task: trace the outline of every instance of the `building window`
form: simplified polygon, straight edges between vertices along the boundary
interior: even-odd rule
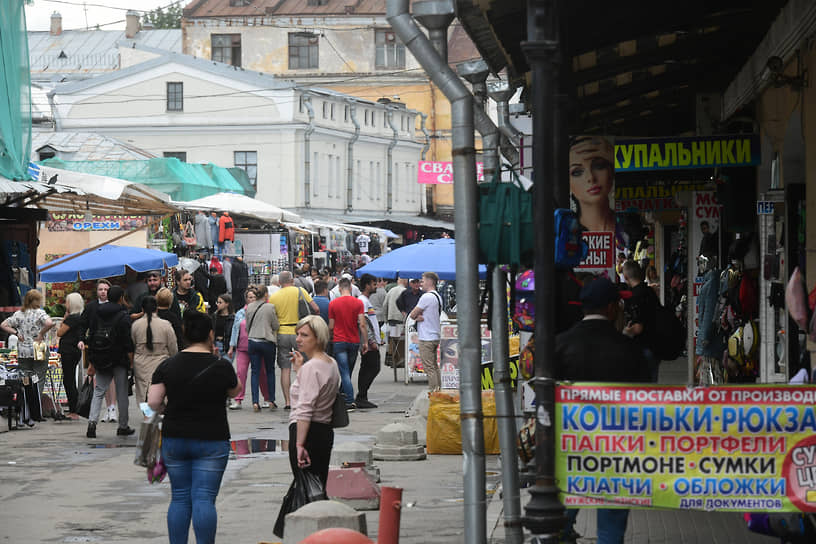
[[[367,126],[369,125],[369,110],[365,110],[364,113],[364,125]]]
[[[345,106],[344,107],[344,121],[347,122],[349,121],[349,106],[347,105]]]
[[[183,82],[166,82],[166,111],[183,111]]]
[[[164,152],[163,155],[164,158],[175,158],[182,162],[187,162],[187,159],[186,152]]]
[[[331,120],[335,120],[335,105],[336,104],[332,103],[330,105],[330,118]]]
[[[229,0],[229,5],[232,7],[243,7],[248,6],[250,5],[252,0]]]
[[[328,117],[329,104],[326,101],[322,102],[322,114],[324,119],[327,119]]]
[[[228,64],[239,67],[241,66],[241,34],[211,34],[211,40],[212,60]]]
[[[253,186],[257,188],[257,151],[234,151],[234,166],[244,170]]]
[[[375,30],[375,38],[376,52],[375,67],[378,69],[403,69],[405,66],[405,48],[396,35],[392,30],[382,29],[380,30]]]
[[[371,125],[372,127],[376,127],[375,116],[376,111],[371,111],[370,117]]]
[[[311,33],[291,33],[288,35],[289,49],[289,69],[318,69],[318,49],[319,37]]]
[[[56,150],[52,147],[47,145],[42,147],[37,151],[40,161],[43,161],[52,158],[56,157]]]

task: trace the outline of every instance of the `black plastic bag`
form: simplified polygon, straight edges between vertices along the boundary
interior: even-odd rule
[[[293,481],[282,502],[280,510],[272,533],[280,538],[284,537],[284,527],[286,515],[297,510],[301,507],[308,503],[327,499],[325,489],[318,475],[306,469],[297,471]]]
[[[85,380],[78,393],[77,408],[77,414],[85,418],[89,417],[90,410],[94,391],[94,386],[92,377],[86,377]]]

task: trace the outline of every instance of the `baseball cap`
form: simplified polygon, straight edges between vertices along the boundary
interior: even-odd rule
[[[347,273],[343,273],[341,277],[349,280],[353,280],[353,276],[351,274]]]
[[[616,302],[620,297],[617,288],[608,278],[600,277],[583,286],[578,297],[585,308],[602,308],[613,302]]]

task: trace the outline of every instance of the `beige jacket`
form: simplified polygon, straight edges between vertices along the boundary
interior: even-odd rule
[[[250,340],[265,340],[271,342],[277,342],[277,332],[280,327],[276,309],[274,304],[262,301],[257,301],[247,306],[245,318],[247,330],[247,335]],[[257,311],[258,315],[252,319]]]
[[[177,340],[172,325],[167,321],[153,314],[151,321],[151,327],[153,334],[153,351],[148,350],[146,345],[147,321],[147,316],[143,316],[135,321],[131,327],[131,335],[135,346],[134,359],[134,366],[143,369],[150,369],[151,374],[159,364],[169,357],[176,354],[178,350]]]

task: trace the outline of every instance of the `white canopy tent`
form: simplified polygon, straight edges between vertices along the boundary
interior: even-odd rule
[[[175,205],[182,209],[195,210],[226,211],[230,213],[252,217],[263,221],[300,223],[304,220],[297,214],[259,200],[243,195],[231,193],[220,193],[187,202],[174,202]]]

